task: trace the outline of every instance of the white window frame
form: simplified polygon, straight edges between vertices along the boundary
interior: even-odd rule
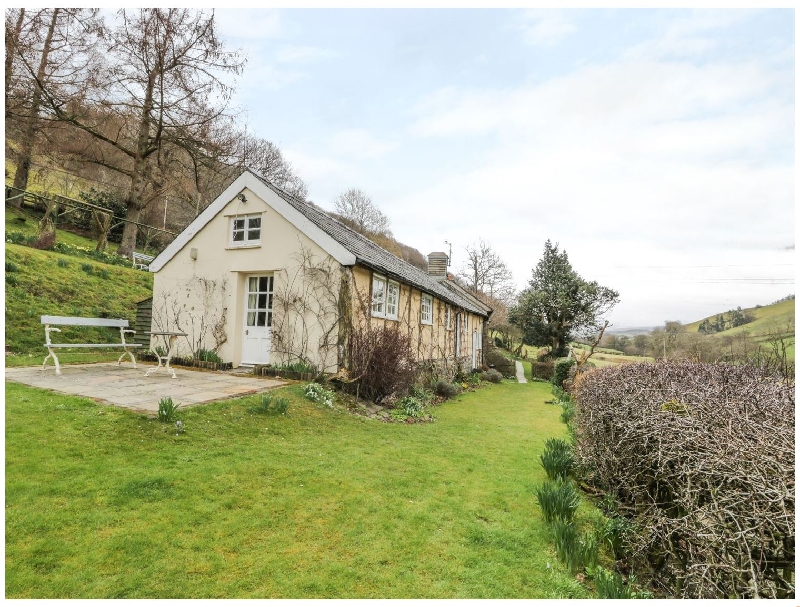
[[[446,330],[453,330],[452,321],[452,307],[450,304],[446,304],[445,309],[445,320]]]
[[[389,280],[387,284],[385,304],[385,318],[393,320],[397,320],[398,318],[400,294],[400,286],[397,282]],[[393,293],[395,297],[391,297]]]
[[[420,303],[420,320],[421,324],[432,325],[433,323],[433,297],[422,292]],[[425,302],[429,303],[428,304],[427,309],[428,315],[425,314],[426,310]]]
[[[374,317],[392,320],[397,320],[400,306],[400,286],[398,282],[388,279],[384,276],[373,274],[372,279],[371,314]],[[380,292],[376,292],[376,288],[380,285],[382,288]],[[393,291],[394,295],[393,302],[391,295]]]
[[[256,214],[247,214],[233,215],[230,217],[229,230],[229,244],[231,248],[261,246],[261,238],[263,231],[263,221],[261,212]],[[250,233],[257,229],[258,231],[258,238],[250,238]],[[243,240],[235,240],[235,234],[240,231],[243,236]],[[258,228],[251,227],[251,222],[258,219]],[[242,228],[237,228],[237,221],[244,221]]]
[[[386,277],[373,274],[372,278],[371,299],[371,313],[373,317],[385,318],[387,286],[387,281]],[[378,286],[383,286],[379,293],[377,290]]]

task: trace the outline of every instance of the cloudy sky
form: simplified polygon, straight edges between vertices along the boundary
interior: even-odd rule
[[[218,24],[229,48],[241,48],[249,59],[235,101],[250,132],[276,143],[308,186],[311,201],[332,210],[335,197],[350,186],[363,189],[390,218],[395,237],[425,253],[452,248],[452,271],[464,264],[464,247],[484,239],[506,260],[520,289],[525,286],[548,238],[560,244],[581,276],[618,290],[622,299],[610,318],[616,328],[659,325],[668,319],[689,322],[726,309],[766,304],[794,291],[794,10],[598,10],[390,9],[216,10]]]

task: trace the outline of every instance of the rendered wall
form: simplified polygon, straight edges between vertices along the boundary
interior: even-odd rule
[[[185,331],[189,336],[178,341],[180,355],[189,355],[201,347],[209,350],[216,349],[219,356],[237,366],[241,363],[245,312],[246,278],[248,274],[274,274],[273,326],[273,345],[270,363],[279,365],[296,355],[308,358],[314,364],[336,370],[337,352],[326,347],[327,333],[336,331],[326,303],[316,302],[308,296],[306,274],[320,275],[321,267],[332,273],[338,290],[338,263],[251,190],[245,189],[246,204],[235,197],[212,219],[154,276],[153,329]],[[231,215],[262,213],[261,245],[247,248],[230,247]],[[306,303],[299,307],[297,299],[303,299]],[[302,344],[304,351],[293,353]],[[196,259],[192,258],[192,249],[196,249]]]

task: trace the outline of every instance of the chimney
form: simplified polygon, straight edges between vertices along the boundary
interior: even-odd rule
[[[428,255],[428,274],[437,278],[446,278],[447,272],[448,255],[443,252],[433,252]]]

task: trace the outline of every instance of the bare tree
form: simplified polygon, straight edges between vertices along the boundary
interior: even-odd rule
[[[31,14],[31,19],[26,23],[24,10],[20,8],[14,28],[6,22],[6,113],[7,119],[18,123],[17,137],[16,168],[13,187],[27,189],[32,158],[43,130],[42,117],[45,89],[53,91],[79,78],[81,73],[87,71],[92,55],[89,51],[96,43],[98,37],[102,32],[101,22],[97,17],[98,9],[72,9],[55,8],[41,10]],[[15,91],[17,99],[10,103],[12,83],[16,84]]]
[[[338,196],[334,202],[336,213],[345,219],[355,229],[361,233],[372,233],[391,236],[389,218],[375,206],[370,196],[356,188],[350,188]]]
[[[303,180],[296,174],[290,162],[286,160],[278,146],[267,140],[257,137],[244,135],[239,138],[240,148],[237,152],[239,159],[239,171],[243,168],[251,168],[255,170],[272,183],[292,195],[302,199],[307,196],[307,187]]]
[[[135,249],[138,229],[136,225],[148,203],[156,198],[170,164],[169,146],[192,149],[188,142],[202,136],[207,127],[224,113],[233,90],[225,79],[227,75],[240,73],[244,63],[237,52],[227,52],[216,34],[213,14],[185,9],[148,8],[118,11],[120,23],[108,36],[103,51],[105,66],[86,75],[83,81],[74,86],[60,89],[48,87],[46,82],[39,82],[49,112],[54,119],[64,122],[90,135],[93,142],[93,161],[127,177],[130,187],[125,201],[127,219],[118,253],[128,255]]]
[[[466,284],[469,289],[476,293],[483,292],[494,299],[502,301],[509,305],[514,296],[514,287],[512,273],[496,252],[492,250],[491,246],[481,239],[477,244],[465,247],[467,254],[467,260],[457,274]]]

